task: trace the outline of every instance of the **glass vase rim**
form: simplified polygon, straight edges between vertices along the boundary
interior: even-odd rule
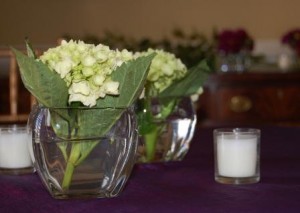
[[[213,130],[214,134],[224,135],[241,134],[245,135],[248,134],[260,134],[261,130],[257,128],[251,128],[244,127],[240,128],[218,128]]]
[[[176,99],[180,100],[183,99],[191,99],[191,95],[185,95],[183,96],[162,96],[164,97],[156,96],[152,96],[146,97],[146,96],[140,99],[158,100],[171,99],[177,100]]]
[[[3,132],[26,132],[28,128],[29,127],[25,124],[1,124],[0,127],[0,133]]]
[[[53,107],[41,106],[37,106],[40,108],[45,109],[49,109],[66,110],[71,109],[88,110],[92,110],[109,109],[128,109],[132,107],[130,106],[114,107],[110,106],[104,107],[89,107],[85,106],[75,107]]]

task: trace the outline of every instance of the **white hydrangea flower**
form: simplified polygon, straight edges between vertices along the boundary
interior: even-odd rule
[[[161,92],[169,86],[175,81],[182,78],[186,75],[187,71],[187,69],[180,59],[176,58],[174,54],[161,50],[148,49],[147,51],[134,54],[136,58],[142,55],[148,55],[154,52],[156,53],[156,55],[152,61],[149,72],[147,77],[147,81],[152,83],[158,92]]]
[[[104,86],[104,91],[105,89],[106,94],[114,95],[118,95],[119,82],[109,81],[107,82],[105,82],[103,86]]]
[[[72,64],[72,60],[71,62],[70,58],[66,58],[61,61],[60,61],[53,65],[54,70],[58,73],[60,74],[61,78],[65,78],[67,74],[71,71],[73,67]]]
[[[171,65],[166,63],[162,65],[161,68],[162,71],[165,75],[170,76],[174,73],[174,68],[171,66],[169,66]]]
[[[98,74],[94,76],[93,77],[93,84],[97,86],[99,86],[103,85],[103,84],[105,80],[105,79],[104,75]]]
[[[94,73],[94,71],[92,67],[83,67],[82,72],[82,73],[85,77],[89,77],[93,75]]]
[[[128,51],[128,50],[125,49],[121,51],[117,50],[116,53],[116,64],[117,66],[121,66],[121,65],[123,61],[127,61],[133,58],[133,53]]]
[[[95,106],[98,99],[103,98],[107,95],[118,95],[119,82],[115,82],[110,79],[110,76],[114,70],[125,62],[134,58],[133,53],[126,50],[119,51],[117,50],[112,50],[107,46],[100,44],[96,46],[92,44],[87,44],[82,41],[74,41],[72,40],[68,41],[63,40],[60,46],[47,50],[39,59],[51,69],[59,74],[60,76],[66,83],[69,88],[69,103],[80,101],[86,106]]]
[[[96,62],[97,61],[96,58],[95,58],[90,55],[87,55],[83,57],[82,60],[82,65],[88,67],[89,67],[93,66]]]
[[[197,92],[198,93],[196,93],[192,95],[191,96],[191,100],[194,102],[198,101],[199,97],[203,92],[203,88],[201,87],[200,87]]]
[[[83,105],[91,107],[96,105],[96,101],[98,97],[97,98],[96,94],[90,95],[91,96],[87,96],[80,94],[70,94],[69,99],[70,104],[72,102],[79,102],[83,103]]]
[[[71,94],[75,93],[85,95],[87,96],[88,95],[91,93],[91,90],[89,86],[89,83],[85,81],[80,81],[82,82],[74,83],[72,84],[69,89],[69,93]]]

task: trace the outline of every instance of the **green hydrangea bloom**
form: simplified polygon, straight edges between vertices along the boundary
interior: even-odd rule
[[[54,48],[51,48],[38,58],[52,70],[58,73],[60,76],[66,83],[69,88],[69,103],[78,101],[83,103],[83,105],[92,107],[95,106],[98,98],[103,98],[107,95],[118,95],[119,82],[115,82],[111,80],[110,76],[113,71],[123,63],[132,59],[133,59],[133,53],[126,50],[119,51],[117,50],[112,50],[107,46],[100,44],[99,45],[87,44],[82,41],[76,41],[70,40],[69,42],[65,41],[62,41],[61,45]]]
[[[148,83],[152,84],[159,94],[161,92],[169,86],[175,81],[184,77],[188,71],[186,66],[182,63],[182,61],[173,54],[165,51],[164,50],[160,50],[148,49],[147,51],[143,52],[136,53],[136,57],[143,55],[148,55],[154,52],[156,53],[156,55],[152,61],[147,79]]]

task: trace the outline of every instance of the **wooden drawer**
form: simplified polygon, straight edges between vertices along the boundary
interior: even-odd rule
[[[300,123],[300,72],[294,73],[281,74],[283,73],[270,74],[246,73],[240,74],[212,75],[207,82],[204,88],[204,94],[200,98],[198,104],[198,117],[199,123],[204,125],[233,124],[248,124],[257,123],[261,124],[268,123]]]
[[[279,121],[296,120],[300,120],[300,87],[271,87],[261,88],[259,87],[254,89],[242,88],[223,88],[219,90],[216,99],[217,112],[215,119],[226,120],[231,121],[241,121],[245,120],[258,121]]]

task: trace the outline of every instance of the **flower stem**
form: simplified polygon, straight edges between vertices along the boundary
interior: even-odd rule
[[[76,163],[76,162],[79,158],[81,154],[81,147],[80,143],[73,143],[72,145],[71,152],[70,156],[68,160],[65,172],[62,184],[62,188],[65,190],[69,189],[71,183],[74,170]]]
[[[147,134],[144,135],[146,151],[146,162],[150,162],[154,160],[155,156],[156,149],[156,145],[158,134],[158,128],[156,125],[151,132]]]
[[[68,161],[66,169],[63,180],[62,186],[63,190],[65,190],[69,189],[73,174],[74,169],[74,165],[70,162]]]

